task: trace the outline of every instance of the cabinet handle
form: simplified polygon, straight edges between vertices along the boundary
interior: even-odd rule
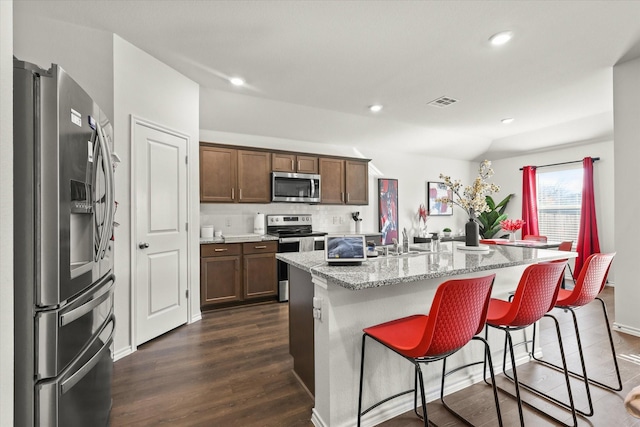
[[[350,202],[350,193],[347,193],[347,202]]]
[[[228,249],[224,248],[216,248],[215,247],[214,252],[219,252],[228,251]]]
[[[291,168],[293,172],[294,170],[294,161],[295,160],[291,159]]]
[[[254,246],[255,249],[266,249],[267,247],[266,245],[263,245],[259,246]]]
[[[232,200],[235,200],[235,190],[234,188],[230,189],[232,190],[231,195]]]
[[[242,189],[239,189],[239,200],[242,200]]]
[[[297,170],[300,170],[300,162],[298,159],[297,164]]]
[[[343,192],[339,193],[341,194],[341,202],[344,202],[344,193]]]

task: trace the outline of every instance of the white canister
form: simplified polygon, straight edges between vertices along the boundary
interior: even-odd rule
[[[265,234],[265,214],[257,213],[254,219],[254,233],[262,235]]]
[[[200,230],[200,237],[204,239],[213,239],[214,233],[214,226],[210,225],[206,225],[208,226],[202,226]]]

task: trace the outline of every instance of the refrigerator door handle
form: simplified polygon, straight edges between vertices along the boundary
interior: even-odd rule
[[[110,351],[110,347],[115,333],[115,318],[113,315],[108,323],[106,323],[100,333],[96,334],[94,338],[87,348],[91,347],[95,341],[99,339],[100,334],[101,334],[110,322],[113,326],[108,339],[104,343],[100,350],[84,365],[77,371],[68,378],[62,382],[60,386],[61,394],[64,394],[76,384],[89,372],[90,372],[101,359],[105,352]]]
[[[61,314],[60,319],[60,326],[64,326],[72,322],[88,313],[94,309],[111,296],[110,295],[113,285],[113,280],[111,280],[112,284],[106,288],[99,294],[89,301],[78,307],[68,312]]]
[[[106,212],[105,221],[100,238],[98,247],[97,260],[98,261],[103,258],[104,254],[106,251],[110,237],[109,235],[113,227],[114,194],[113,183],[113,169],[111,163],[111,153],[110,149],[105,141],[102,128],[98,123],[97,126],[97,133],[99,141],[103,164],[105,165],[105,181],[106,187],[105,196],[106,200],[105,202]]]

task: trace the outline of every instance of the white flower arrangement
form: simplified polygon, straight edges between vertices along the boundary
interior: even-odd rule
[[[486,201],[486,196],[500,191],[500,187],[493,183],[486,182],[494,173],[490,161],[484,160],[480,165],[479,172],[472,185],[468,186],[463,186],[459,180],[452,181],[450,176],[442,174],[439,175],[444,182],[445,186],[450,189],[455,196],[455,199],[450,199],[446,197],[436,199],[436,201],[443,203],[451,203],[460,207],[468,214],[469,218],[475,218],[483,212],[487,212],[491,210]]]

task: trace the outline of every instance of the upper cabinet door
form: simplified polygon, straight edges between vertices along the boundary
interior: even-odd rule
[[[354,161],[347,160],[345,163],[345,182],[346,204],[357,205],[368,205],[368,162]]]
[[[271,154],[267,152],[238,150],[238,201],[248,203],[269,203],[271,199],[270,175],[271,167]]]
[[[318,157],[314,156],[299,155],[283,153],[272,153],[272,171],[282,172],[318,174]]]
[[[236,201],[238,196],[236,193],[237,181],[237,150],[218,147],[200,146],[200,202],[228,202],[232,203]]]
[[[296,168],[297,172],[301,173],[318,174],[318,157],[312,156],[305,156],[297,155],[296,158]]]
[[[272,153],[272,171],[283,172],[295,172],[296,160],[296,155],[292,154],[276,153]]]
[[[319,158],[319,169],[321,177],[321,203],[326,204],[344,204],[345,197],[344,196],[344,160],[329,158]]]

